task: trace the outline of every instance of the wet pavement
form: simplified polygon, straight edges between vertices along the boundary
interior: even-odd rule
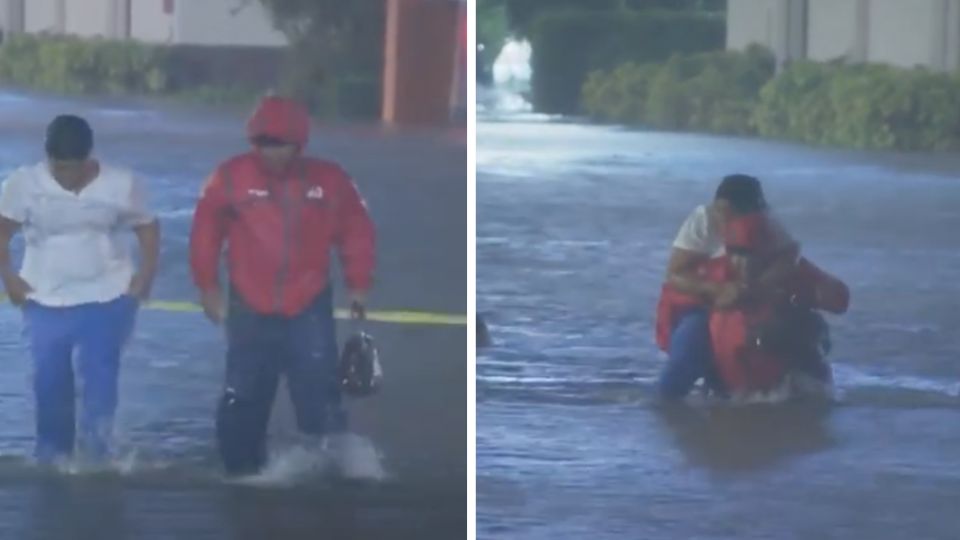
[[[479,355],[477,371],[478,532],[480,538],[543,539],[577,538],[724,539],[951,539],[960,537],[960,518],[955,510],[960,490],[960,337],[955,299],[960,298],[960,177],[960,157],[953,155],[907,155],[826,150],[770,141],[633,131],[559,121],[527,115],[483,118],[478,124],[477,301],[496,345]],[[839,400],[834,406],[770,405],[742,408],[695,406],[667,410],[653,405],[653,383],[664,360],[653,341],[653,313],[671,243],[683,219],[696,204],[708,202],[722,175],[739,172],[757,175],[764,182],[770,202],[814,262],[847,281],[852,291],[852,310],[842,317],[831,317]]]
[[[463,537],[466,526],[466,327],[370,323],[367,328],[377,338],[386,377],[381,395],[351,403],[357,434],[348,454],[356,474],[348,481],[327,475],[328,460],[296,440],[289,405],[281,394],[271,427],[274,437],[272,464],[262,476],[242,484],[221,478],[213,444],[213,411],[221,388],[223,339],[198,313],[144,310],[123,366],[117,439],[119,455],[110,471],[48,472],[30,463],[33,414],[28,384],[31,369],[23,354],[19,313],[8,305],[0,306],[0,356],[5,366],[0,377],[0,538],[192,539],[441,538]],[[340,161],[356,180],[377,222],[380,246],[377,286],[369,308],[376,310],[413,310],[463,315],[466,310],[466,150],[463,132],[385,132],[375,127],[321,126],[310,147],[314,154]],[[127,102],[80,101],[0,92],[0,172],[41,159],[43,127],[56,113],[71,112],[89,117],[97,134],[97,153],[106,160],[134,168],[145,176],[163,225],[162,266],[154,294],[157,300],[194,301],[186,257],[189,222],[202,181],[220,159],[245,149],[241,115]],[[341,335],[353,329],[344,323]]]

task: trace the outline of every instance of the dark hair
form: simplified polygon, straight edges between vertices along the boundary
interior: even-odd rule
[[[716,191],[715,200],[727,200],[735,213],[741,215],[766,210],[767,204],[758,178],[743,174],[735,174],[724,177]]]
[[[79,116],[71,115],[59,115],[48,126],[46,132],[45,149],[49,158],[56,160],[85,160],[89,158],[94,145],[93,132],[88,122]]]

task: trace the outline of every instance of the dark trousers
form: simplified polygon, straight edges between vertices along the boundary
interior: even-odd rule
[[[658,394],[663,399],[682,399],[692,390],[698,380],[704,379],[708,389],[720,395],[725,393],[715,369],[709,329],[709,312],[705,310],[693,310],[682,315],[676,324],[671,335],[668,353],[668,362],[661,373],[658,383]]]
[[[333,309],[332,291],[328,289],[317,297],[307,310],[293,318],[260,314],[250,309],[237,294],[232,294],[226,323],[228,342],[225,389],[217,411],[217,435],[219,451],[227,472],[234,475],[255,473],[263,467],[267,459],[266,442],[267,427],[280,376],[285,373],[299,431],[317,436],[346,430],[347,419],[342,404],[337,368],[338,350]]]

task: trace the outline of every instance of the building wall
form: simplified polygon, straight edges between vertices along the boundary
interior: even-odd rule
[[[960,70],[960,0],[952,0],[949,4],[946,11],[945,24],[946,35],[944,40],[946,49],[944,59],[945,64],[944,69],[956,71]]]
[[[132,11],[131,16],[131,34],[135,39],[151,43],[172,43],[174,39],[174,19],[173,15],[164,11],[164,0],[131,0]]]
[[[856,56],[857,42],[857,33],[850,30],[858,26],[858,5],[861,0],[809,0],[807,52],[808,58],[819,61],[827,61],[842,57],[849,58]]]
[[[743,49],[754,43],[762,44],[774,48],[774,18],[776,5],[783,0],[728,0],[726,41],[728,49]]]
[[[128,39],[132,38],[132,0],[112,0],[112,4],[110,10],[108,23],[111,28],[111,33],[114,38],[119,39]]]
[[[65,0],[27,0],[25,7],[25,31],[30,33],[53,32],[60,32],[64,29],[62,25],[64,16]]]
[[[0,0],[0,28],[4,33],[13,32],[21,32],[24,30],[25,16],[25,0]]]
[[[869,61],[907,67],[920,65],[942,70],[960,70],[960,0],[728,0],[727,49],[742,49],[752,43],[759,43],[773,50],[780,62],[796,58],[806,58],[823,61],[844,57],[853,62]]]
[[[274,28],[269,14],[258,0],[180,0],[176,2],[175,23],[175,38],[178,43],[210,45],[286,46],[288,42],[285,36]]]
[[[807,55],[807,41],[808,35],[807,28],[808,0],[787,0],[780,4],[778,13],[784,34],[782,40],[782,60],[806,59]]]
[[[4,0],[4,12],[15,13],[22,5],[24,14],[24,26],[21,30],[34,33],[48,31],[84,37],[96,37],[116,39],[123,39],[129,37],[127,21],[128,0]]]
[[[70,0],[65,3],[65,33],[85,37],[96,37],[113,38],[112,17],[113,0]],[[32,0],[27,3],[32,3]]]
[[[918,65],[931,65],[934,59],[935,48],[945,46],[942,42],[936,44],[937,23],[941,14],[938,9],[944,3],[940,0],[913,0],[907,3],[900,0],[871,0],[869,10],[868,62],[883,62],[904,67],[912,67]]]
[[[780,62],[805,57],[807,35],[805,26],[806,22],[806,0],[731,0],[728,4],[727,31],[727,48],[742,49],[754,43],[764,45],[772,50]]]
[[[274,28],[269,14],[258,0],[7,0],[0,0],[0,27],[6,29],[10,27],[9,19],[19,3],[25,4],[24,31],[32,33],[48,32],[63,33],[87,37],[102,37],[116,39],[131,38],[152,43],[186,44],[222,46],[257,46],[278,47],[288,45],[285,36]],[[166,6],[172,6],[172,13],[167,13]]]

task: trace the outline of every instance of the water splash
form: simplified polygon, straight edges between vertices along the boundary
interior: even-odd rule
[[[29,457],[28,462],[42,469],[49,469],[66,476],[82,476],[115,475],[126,477],[141,476],[145,474],[169,469],[172,465],[171,463],[150,460],[144,457],[137,448],[131,447],[117,451],[108,459],[91,459],[80,455],[58,460],[51,464],[47,465],[37,462]]]
[[[368,438],[355,434],[347,434],[331,436],[319,442],[303,440],[274,452],[264,470],[259,474],[238,480],[239,483],[262,487],[284,487],[295,485],[311,478],[331,476],[352,480],[381,481],[388,479],[388,475],[383,466],[381,456],[373,444]]]
[[[494,86],[485,88],[478,87],[478,110],[487,115],[529,115],[533,110],[532,105],[526,97],[529,93],[532,70],[530,62],[532,49],[528,41],[509,40],[504,46],[493,65],[493,74]]]
[[[498,85],[529,85],[532,74],[531,62],[532,52],[531,44],[526,40],[508,40],[503,47],[493,65],[493,80]]]

